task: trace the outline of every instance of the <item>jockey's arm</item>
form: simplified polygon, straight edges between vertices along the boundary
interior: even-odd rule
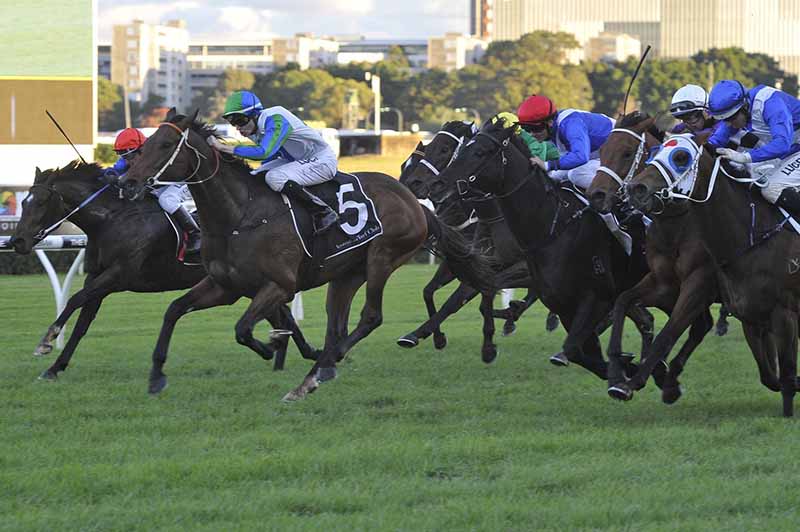
[[[583,123],[579,122],[565,128],[564,133],[570,151],[562,156],[557,160],[552,160],[547,162],[547,170],[569,170],[587,163],[589,159],[590,149],[591,145],[587,128]]]
[[[753,162],[759,162],[777,158],[784,158],[791,152],[791,148],[793,135],[793,129],[792,116],[786,104],[780,98],[773,96],[765,102],[763,114],[764,119],[769,127],[772,139],[766,144],[760,147],[753,149],[750,153]]]
[[[250,159],[261,160],[269,159],[275,156],[293,130],[287,119],[278,114],[267,117],[264,128],[265,132],[259,144],[255,146],[250,146],[240,145],[235,148],[233,154],[237,156]]]
[[[720,122],[713,134],[708,138],[707,143],[718,148],[723,148],[727,146],[732,136],[738,132],[738,129],[731,127],[729,123],[725,122]]]
[[[122,157],[120,157],[111,168],[112,169],[117,172],[118,175],[122,175],[126,172],[129,167],[128,161]]]

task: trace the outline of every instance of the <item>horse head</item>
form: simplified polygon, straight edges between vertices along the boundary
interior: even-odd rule
[[[635,111],[623,117],[618,123],[600,149],[600,167],[586,193],[594,209],[600,212],[610,212],[622,199],[625,184],[643,167],[646,159],[645,153],[650,149],[659,145],[664,135],[655,126],[655,117],[650,117],[645,113]]]
[[[694,200],[695,191],[701,167],[705,174],[709,173],[709,165],[713,163],[713,158],[708,150],[703,150],[703,145],[708,138],[708,134],[694,136],[690,134],[683,134],[670,136],[647,161],[644,170],[631,178],[625,188],[632,205],[644,213],[660,214],[668,204],[678,201]]]
[[[503,121],[490,119],[470,141],[464,144],[453,162],[438,176],[430,182],[430,196],[434,203],[444,203],[459,197],[467,197],[471,195],[502,194],[507,184],[505,182],[506,168],[510,165],[523,166],[527,169],[529,156],[527,148],[521,146],[516,131],[516,127],[508,127]]]
[[[190,116],[178,115],[173,107],[168,113],[166,119],[142,146],[140,154],[120,181],[121,186],[131,191],[131,197],[142,198],[148,186],[178,183],[198,183],[212,178],[219,167],[219,154],[207,144],[206,139],[215,134],[213,125],[203,123],[197,120],[198,109]]]
[[[69,213],[72,204],[87,196],[100,185],[101,168],[95,164],[84,164],[77,160],[60,169],[41,170],[36,168],[34,182],[22,203],[22,215],[12,236],[10,242],[16,252],[24,255],[30,253],[33,247],[46,236],[48,229],[54,230],[63,217]]]
[[[405,180],[401,179],[401,183],[406,184],[419,200],[429,197],[429,186],[432,180],[438,176],[456,157],[461,146],[475,135],[474,125],[470,122],[452,121],[444,124],[441,129],[423,149],[423,156],[417,160],[416,166],[408,167]]]

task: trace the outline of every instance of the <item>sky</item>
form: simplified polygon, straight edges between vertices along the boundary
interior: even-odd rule
[[[469,31],[468,0],[184,0],[98,0],[98,37],[101,42],[110,42],[113,24],[126,24],[137,18],[149,23],[158,23],[177,18],[186,19],[191,39],[240,40],[262,39],[278,36],[291,36],[299,32],[311,32],[318,36],[326,35],[357,34],[372,38],[421,39],[453,31],[464,33]]]

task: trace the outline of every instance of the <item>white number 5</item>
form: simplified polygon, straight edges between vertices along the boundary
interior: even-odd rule
[[[349,183],[341,185],[337,193],[339,204],[339,215],[344,214],[347,210],[356,209],[358,213],[358,218],[355,226],[348,223],[342,223],[341,228],[349,235],[353,235],[357,234],[363,229],[367,222],[368,216],[367,206],[363,203],[351,200],[344,201],[344,194],[348,192],[354,192],[354,187],[352,183]]]

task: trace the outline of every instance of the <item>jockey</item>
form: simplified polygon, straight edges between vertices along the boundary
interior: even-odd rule
[[[337,170],[336,155],[319,133],[283,107],[277,106],[265,109],[256,95],[248,91],[237,91],[230,95],[226,102],[223,118],[236,127],[239,133],[255,142],[256,146],[244,145],[233,146],[221,143],[215,136],[208,137],[208,143],[219,151],[243,158],[262,161],[261,167],[251,173],[266,172],[265,182],[271,189],[307,206],[315,219],[316,230],[315,234],[319,234],[334,226],[339,219],[335,211],[317,196],[308,191],[305,187],[329,181],[335,177]]]
[[[514,127],[517,135],[524,141],[533,157],[537,157],[546,161],[558,159],[560,155],[552,142],[546,141],[541,142],[536,139],[528,132],[519,125],[519,119],[515,114],[508,112],[501,112],[491,119],[492,124],[500,121],[505,128]]]
[[[674,134],[691,133],[698,134],[714,129],[718,122],[707,115],[707,103],[708,97],[705,89],[697,85],[688,84],[675,91],[669,109],[670,114],[679,121],[670,132]]]
[[[540,166],[553,179],[559,181],[568,180],[580,188],[585,190],[591,183],[600,164],[599,157],[599,149],[606,140],[615,124],[615,120],[605,115],[569,109],[558,111],[552,101],[545,96],[533,95],[526,99],[520,106],[517,113],[519,117],[520,125],[538,141],[553,140],[560,155],[557,160],[544,161],[539,157],[531,157],[531,163]]]
[[[200,229],[194,219],[182,204],[183,199],[189,196],[188,185],[166,185],[155,188],[152,192],[158,199],[159,206],[173,218],[179,226],[181,230],[187,233],[188,239],[186,252],[191,254],[200,250]],[[135,159],[139,156],[141,147],[146,140],[143,134],[137,128],[126,128],[118,134],[115,140],[114,149],[119,158],[115,164],[103,173],[108,181],[115,181],[126,172]]]
[[[758,85],[748,91],[740,82],[733,80],[722,80],[714,86],[709,97],[709,109],[713,118],[723,121],[723,125],[707,140],[721,156],[741,164],[751,164],[751,170],[762,168],[762,173],[767,180],[767,184],[761,190],[762,196],[769,202],[784,208],[794,216],[800,216],[800,195],[796,187],[800,186],[800,100],[772,87]],[[749,151],[739,152],[724,147],[730,138],[740,130],[750,131],[764,143]],[[768,173],[763,172],[769,168]]]

